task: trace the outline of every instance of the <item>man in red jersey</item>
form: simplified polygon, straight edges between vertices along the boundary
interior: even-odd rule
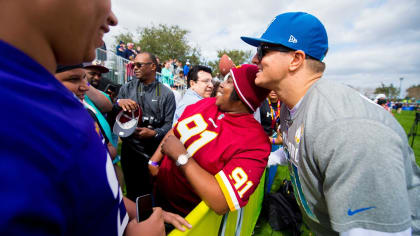
[[[218,214],[223,214],[230,210],[234,211],[246,205],[250,196],[257,187],[266,166],[270,148],[269,141],[260,124],[254,119],[253,114],[256,109],[267,96],[270,91],[256,86],[254,82],[258,68],[253,65],[242,65],[241,67],[233,68],[228,79],[220,85],[217,97],[205,99],[187,107],[180,118],[151,159],[152,162],[158,162],[165,155],[158,172],[156,187],[156,193],[159,204],[165,209],[186,215],[202,200],[206,202],[208,206]],[[157,167],[151,169],[152,174],[156,175]]]

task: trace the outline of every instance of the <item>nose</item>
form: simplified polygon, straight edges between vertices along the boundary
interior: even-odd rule
[[[118,20],[114,13],[111,11],[111,13],[109,17],[108,18],[108,25],[112,26],[116,26],[118,24]]]
[[[259,61],[257,53],[256,52],[252,59],[252,63],[256,65],[259,65],[260,63],[260,61]]]

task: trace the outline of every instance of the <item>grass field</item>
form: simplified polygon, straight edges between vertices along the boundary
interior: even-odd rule
[[[259,236],[264,236],[268,235],[275,236],[286,236],[293,235],[289,232],[285,231],[273,231],[268,223],[265,219],[260,218],[254,231],[254,235]],[[407,133],[408,134],[410,130],[413,125],[415,118],[415,111],[402,111],[401,114],[393,113],[395,117]],[[281,185],[282,180],[286,178],[290,179],[287,167],[278,167],[275,179],[271,189],[271,193],[277,191]],[[417,164],[420,166],[420,131],[418,131],[418,134],[415,139],[414,142],[413,150],[415,154]],[[301,228],[303,232],[302,235],[307,236],[311,236],[314,234],[303,224]],[[411,144],[411,137],[408,142]]]
[[[394,112],[393,113],[395,117],[404,129],[408,135],[414,123],[415,117],[415,111],[403,111],[399,114]],[[415,154],[417,164],[420,166],[420,131],[417,131],[417,134],[415,138],[413,147],[412,147]],[[411,146],[411,144],[412,140],[410,137],[409,142]]]

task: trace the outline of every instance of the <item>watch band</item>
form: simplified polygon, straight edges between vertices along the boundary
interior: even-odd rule
[[[149,159],[148,164],[156,167],[159,167],[159,163],[157,162],[155,162],[151,160],[150,161]]]

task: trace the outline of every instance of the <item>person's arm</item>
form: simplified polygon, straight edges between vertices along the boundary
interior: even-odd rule
[[[172,125],[173,127],[181,116],[186,107],[186,104],[184,102],[180,102],[178,106],[177,108],[176,106],[176,111],[175,111],[173,119]]]
[[[163,101],[163,105],[161,111],[164,112],[164,122],[163,126],[154,130],[155,132],[156,130],[157,134],[154,138],[158,141],[160,141],[172,127],[172,123],[176,106],[175,97],[171,90],[169,92]],[[160,85],[163,86],[165,85]]]
[[[269,136],[270,142],[270,143],[275,145],[279,145],[283,144],[283,140],[280,134],[278,134],[276,138],[270,137]]]
[[[399,232],[390,233],[386,232],[381,232],[373,230],[369,230],[361,228],[354,228],[348,231],[340,233],[340,236],[411,236],[412,234],[411,226],[409,229]]]
[[[127,236],[139,236],[143,235],[152,236],[163,236],[165,235],[165,231],[163,215],[163,210],[160,208],[153,208],[153,212],[151,216],[146,220],[139,223],[138,223],[136,219],[133,219],[128,223],[124,233]]]
[[[112,103],[103,93],[92,86],[89,86],[89,90],[86,93],[86,94],[89,98],[102,113],[105,113],[111,111],[112,109],[113,104]]]
[[[185,231],[184,226],[188,228],[192,227],[184,218],[177,214],[172,213],[162,210],[162,216],[165,223],[167,223],[171,224],[181,231]],[[137,211],[136,210],[136,204],[132,201],[129,199],[125,197],[123,197],[124,204],[128,214],[131,221],[133,220],[136,222]],[[151,215],[149,219],[152,217]]]
[[[407,188],[407,172],[412,170],[405,168],[405,162],[414,157],[409,153],[407,141],[391,128],[379,122],[365,119],[344,119],[334,122],[330,122],[327,127],[323,127],[321,132],[313,140],[306,140],[305,143],[312,146],[314,163],[308,161],[309,169],[315,162],[322,180],[322,189],[327,207],[332,228],[338,232],[344,232],[356,228],[368,228],[372,230],[382,231],[397,232],[407,229],[411,225],[410,200]]]
[[[192,158],[190,158],[186,165],[179,167],[195,191],[206,204],[214,211],[218,214],[222,215],[229,211],[229,207],[224,196],[222,191],[215,177],[205,170]],[[187,152],[183,144],[174,136],[170,134],[165,140],[161,147],[164,153],[172,159],[176,161],[179,156]]]
[[[169,135],[174,135],[173,130],[172,128],[165,136],[161,142],[158,146],[155,152],[150,159],[151,163],[147,165],[152,176],[157,176],[157,175],[159,171],[159,164],[164,156],[164,155],[162,152],[161,146],[165,140]]]

